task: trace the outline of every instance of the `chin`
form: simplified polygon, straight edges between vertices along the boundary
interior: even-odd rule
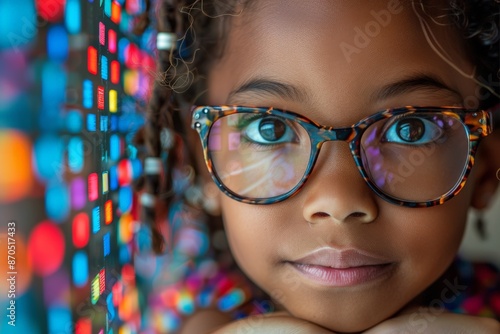
[[[307,309],[296,312],[286,311],[292,316],[303,319],[318,325],[336,333],[361,333],[390,318],[394,314],[388,313],[379,306],[378,310],[359,310],[351,305],[339,312],[333,311],[330,313],[323,311]]]
[[[315,323],[327,329],[339,334],[344,333],[361,333],[367,330],[376,325],[385,319],[381,319],[375,322],[371,321],[365,321],[356,317],[353,319],[343,319],[340,321],[330,321],[326,318],[324,322],[317,322]]]

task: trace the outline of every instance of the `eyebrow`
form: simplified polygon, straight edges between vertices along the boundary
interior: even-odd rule
[[[236,89],[230,92],[228,96],[228,101],[235,97],[237,95],[247,93],[251,93],[269,95],[273,95],[282,98],[294,101],[307,101],[310,99],[306,90],[301,87],[295,86],[291,84],[264,78],[256,78],[248,81]]]
[[[412,74],[397,81],[384,86],[373,94],[372,98],[376,100],[382,100],[407,93],[410,93],[419,90],[441,91],[445,90],[454,95],[462,100],[463,99],[460,93],[446,85],[443,81],[436,77],[429,74],[418,73],[416,74]]]
[[[460,93],[446,85],[444,82],[435,76],[429,74],[417,73],[405,77],[395,82],[386,85],[372,94],[372,100],[384,100],[396,96],[420,90],[442,91],[446,91],[462,100]],[[228,98],[228,102],[237,95],[247,93],[251,93],[267,95],[273,95],[285,99],[302,102],[311,100],[309,94],[304,88],[287,83],[276,81],[272,79],[260,78],[255,78],[248,81],[229,93]]]

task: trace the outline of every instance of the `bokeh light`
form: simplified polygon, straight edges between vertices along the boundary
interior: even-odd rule
[[[73,272],[72,271],[74,285],[77,287],[82,287],[86,285],[88,281],[88,273],[89,269],[88,262],[88,258],[87,254],[83,251],[77,251],[73,256],[72,266]]]
[[[77,248],[81,248],[85,247],[88,243],[90,234],[90,224],[88,215],[84,212],[80,212],[73,218],[72,229],[72,235],[73,245]]]
[[[31,169],[32,161],[32,149],[30,139],[23,133],[13,130],[0,130],[0,154],[5,160],[0,165],[0,202],[13,202],[27,195],[32,188],[34,177]]]
[[[70,195],[69,190],[66,184],[58,181],[52,183],[47,186],[45,196],[46,208],[47,216],[51,219],[57,222],[63,222],[68,217],[70,210]]]
[[[67,29],[70,34],[76,34],[80,32],[81,28],[81,9],[80,0],[66,0],[65,15],[65,22]]]
[[[37,12],[45,21],[52,22],[57,22],[61,20],[63,16],[65,4],[66,0],[60,0],[56,1],[50,0],[36,0],[36,4]]]
[[[125,213],[120,217],[119,222],[118,235],[118,239],[119,243],[124,244],[125,244],[131,241],[133,236],[134,230],[134,220],[131,214],[127,213]]]
[[[47,49],[48,57],[52,60],[61,62],[66,60],[68,56],[69,50],[69,42],[67,32],[64,27],[59,25],[55,25],[50,28],[47,35]]]
[[[65,253],[65,243],[64,236],[60,228],[56,224],[48,220],[40,223],[32,230],[28,243],[28,250],[30,261],[31,262],[35,273],[41,276],[46,276],[52,274],[61,266]]]
[[[34,146],[34,163],[38,178],[42,181],[47,181],[53,179],[57,179],[61,177],[64,170],[63,155],[64,157],[64,147],[62,139],[52,134],[46,134],[37,139]]]

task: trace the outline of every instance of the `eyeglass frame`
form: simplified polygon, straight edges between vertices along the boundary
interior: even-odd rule
[[[348,143],[350,152],[361,175],[368,186],[377,196],[390,203],[401,206],[414,208],[440,205],[457,195],[464,187],[474,163],[474,159],[479,142],[493,132],[493,116],[491,111],[479,110],[472,110],[460,107],[449,106],[433,107],[424,107],[408,106],[397,108],[389,108],[375,113],[362,119],[349,127],[341,127],[337,128],[322,125],[300,114],[271,107],[253,107],[223,105],[219,106],[193,106],[191,127],[198,132],[201,141],[205,163],[214,182],[223,193],[233,199],[243,203],[266,205],[281,202],[297,194],[305,185],[313,170],[320,152],[321,146],[328,141],[343,141]],[[461,178],[452,189],[435,199],[421,202],[415,201],[407,201],[395,198],[382,192],[369,177],[363,165],[361,154],[361,139],[364,132],[371,125],[381,120],[404,114],[412,114],[417,112],[438,112],[459,119],[463,125],[468,136],[469,149],[466,169]],[[212,159],[208,149],[208,138],[212,126],[217,120],[236,113],[257,114],[264,114],[278,116],[296,122],[305,129],[309,136],[311,143],[311,150],[308,164],[300,181],[290,190],[283,194],[268,198],[250,198],[241,196],[227,188],[219,178],[217,173],[214,169]]]

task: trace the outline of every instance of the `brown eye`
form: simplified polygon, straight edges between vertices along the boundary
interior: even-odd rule
[[[444,123],[441,118],[437,117],[431,118],[426,115],[413,115],[409,116],[404,116],[388,122],[389,123],[386,127],[382,140],[384,142],[412,145],[423,145],[434,142],[445,136],[447,132],[443,129]]]
[[[285,123],[281,120],[276,118],[267,118],[260,121],[259,127],[259,132],[263,139],[270,142],[278,140],[282,138],[286,132],[287,127]]]
[[[244,139],[248,142],[250,142],[256,145],[260,145],[267,146],[268,149],[274,145],[280,146],[282,144],[297,143],[300,141],[295,130],[295,125],[290,120],[272,115],[264,115],[248,120],[243,120],[238,127],[241,132]]]
[[[420,140],[423,136],[425,132],[425,125],[421,119],[415,118],[407,118],[399,121],[396,127],[396,132],[400,139],[406,142],[414,142]]]

